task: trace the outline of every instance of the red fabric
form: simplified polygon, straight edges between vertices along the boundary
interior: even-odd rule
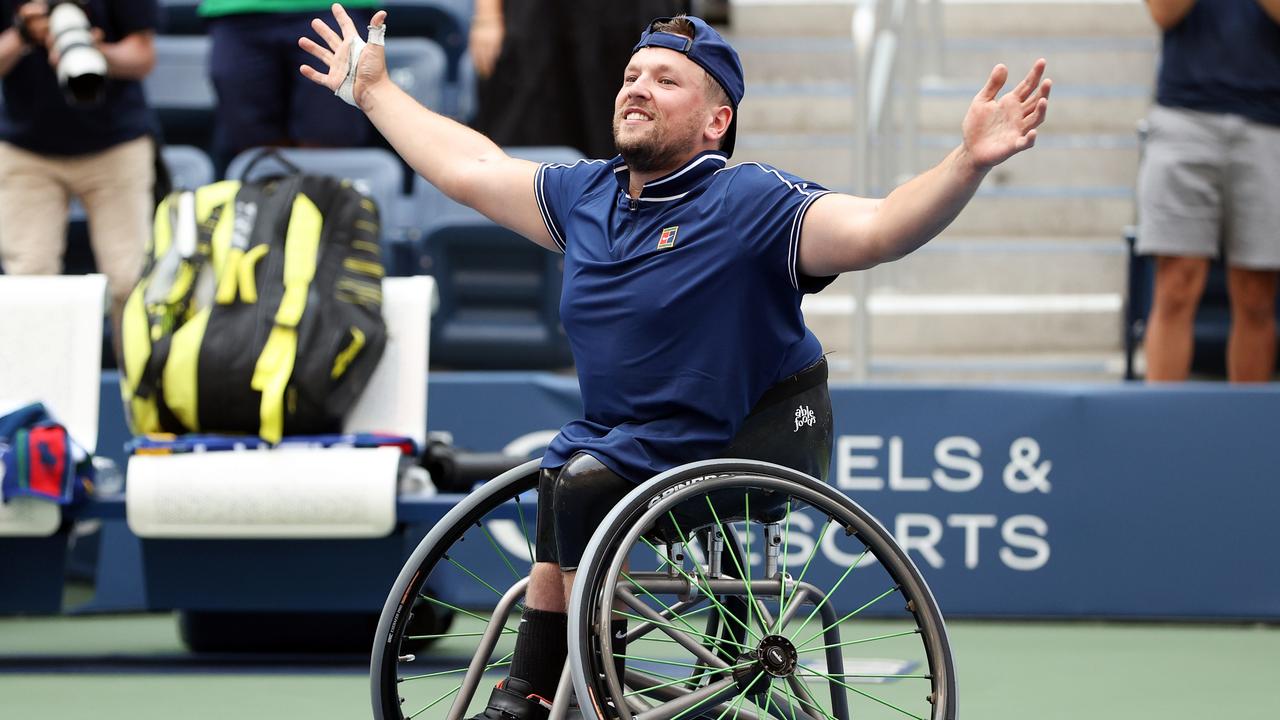
[[[45,494],[53,498],[62,497],[63,483],[67,471],[66,460],[68,456],[67,439],[64,428],[56,426],[31,428],[28,435],[29,481],[29,487],[33,491]]]

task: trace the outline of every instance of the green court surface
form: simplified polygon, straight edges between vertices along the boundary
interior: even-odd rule
[[[1099,720],[1112,718],[1173,720],[1238,719],[1275,720],[1280,717],[1280,627],[1239,625],[954,621],[949,624],[958,669],[961,717],[982,720]],[[173,617],[166,615],[0,619],[0,718],[51,720],[168,720],[260,720],[284,718],[348,719],[369,717],[369,682],[358,657],[335,664],[255,662],[249,665],[196,663],[181,647]]]

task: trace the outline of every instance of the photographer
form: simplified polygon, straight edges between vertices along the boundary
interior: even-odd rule
[[[119,347],[119,320],[123,304],[140,271],[152,221],[156,122],[145,100],[141,82],[156,62],[153,38],[158,12],[155,0],[65,0],[20,2],[0,0],[0,74],[3,78],[4,107],[0,109],[0,265],[7,274],[56,274],[61,273],[70,198],[78,197],[88,214],[90,239],[97,266],[108,278],[115,343]]]

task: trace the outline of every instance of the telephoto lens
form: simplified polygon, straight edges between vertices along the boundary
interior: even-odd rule
[[[69,103],[73,105],[96,105],[102,102],[104,96],[107,70],[106,59],[96,47],[91,36],[89,20],[80,4],[75,0],[53,0],[49,19],[49,32],[54,36],[54,44],[59,56],[56,74]]]

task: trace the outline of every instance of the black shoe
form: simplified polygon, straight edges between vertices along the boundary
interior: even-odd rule
[[[491,695],[486,710],[470,720],[547,720],[552,705],[549,701],[533,692],[529,683],[521,679],[508,677],[497,684]]]

